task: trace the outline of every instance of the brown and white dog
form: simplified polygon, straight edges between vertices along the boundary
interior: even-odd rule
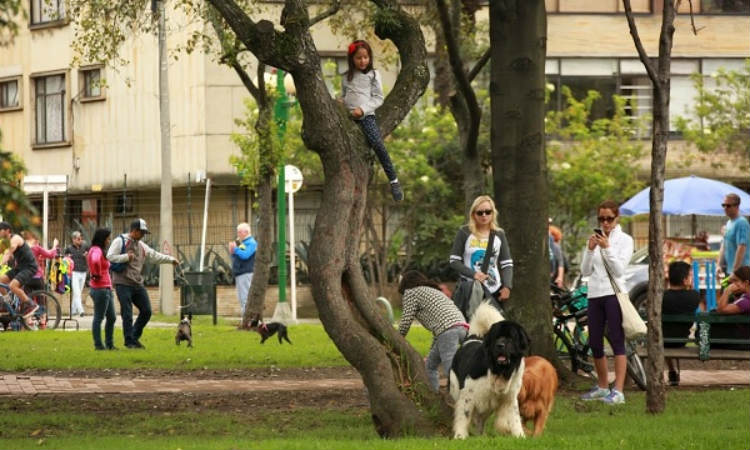
[[[558,376],[552,364],[543,357],[535,356],[525,357],[525,369],[523,373],[523,382],[518,397],[519,409],[523,424],[527,435],[540,436],[543,431],[549,414],[553,406],[556,391],[558,387]],[[533,421],[534,425],[533,431],[525,427],[527,421]]]

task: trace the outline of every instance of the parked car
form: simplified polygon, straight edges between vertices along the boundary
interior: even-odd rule
[[[647,296],[649,276],[648,269],[649,262],[648,247],[644,247],[635,252],[632,257],[629,265],[626,269],[625,282],[631,301],[635,305],[642,317],[646,317],[647,311]],[[708,239],[709,251],[702,251],[695,254],[699,254],[704,258],[709,257],[717,258],[722,238],[720,235],[710,235]],[[700,288],[705,290],[705,271],[702,266],[700,275],[699,273]]]

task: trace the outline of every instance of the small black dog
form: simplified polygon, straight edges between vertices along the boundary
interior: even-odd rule
[[[177,332],[175,337],[175,341],[176,345],[180,345],[182,340],[188,340],[188,347],[192,347],[192,331],[191,327],[192,315],[191,313],[186,316],[183,316],[178,326]]]
[[[283,323],[277,322],[272,322],[267,324],[262,321],[260,315],[256,315],[250,322],[250,329],[258,332],[262,338],[260,343],[263,344],[268,339],[275,334],[278,333],[278,339],[280,344],[283,344],[282,339],[287,341],[290,344],[292,344],[288,337],[287,328]]]

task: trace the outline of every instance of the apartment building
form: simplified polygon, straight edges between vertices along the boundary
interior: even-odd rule
[[[67,18],[63,0],[25,0],[29,18],[11,45],[0,48],[0,127],[3,147],[22,157],[32,175],[67,175],[68,192],[52,195],[49,209],[50,233],[58,237],[81,224],[111,223],[117,231],[136,216],[145,216],[153,230],[158,230],[161,173],[158,92],[157,38],[149,34],[130,40],[123,49],[123,56],[131,62],[122,68],[97,65],[71,66],[73,30]],[[199,173],[213,181],[209,216],[208,244],[217,246],[233,237],[235,223],[251,218],[252,195],[240,185],[228,157],[239,152],[228,137],[239,130],[234,120],[244,115],[247,92],[233,72],[217,64],[211,56],[197,51],[170,61],[169,69],[175,244],[191,247],[199,241],[205,183],[195,179]],[[556,88],[551,107],[561,108],[560,85],[568,85],[578,94],[597,88],[606,100],[613,92],[634,98],[633,115],[649,114],[651,89],[628,32],[621,0],[548,0],[548,59],[545,67],[549,80]],[[689,76],[698,72],[708,77],[720,67],[736,70],[750,55],[750,0],[693,0],[693,17],[699,32],[694,35],[687,1],[683,1],[676,23],[672,69],[671,116],[684,115],[695,94]],[[657,57],[662,0],[632,0],[643,43],[651,56]],[[333,35],[323,22],[313,32],[322,55],[344,66],[346,37]],[[317,207],[317,193],[303,191],[297,201],[297,240],[304,239]],[[196,24],[184,22],[173,11],[169,16],[169,45],[172,49],[186,40]],[[731,167],[721,176],[746,188],[750,187],[747,174],[733,172]],[[676,135],[670,158],[679,158],[680,151],[687,152]],[[602,116],[611,112],[611,106],[605,99],[595,113]],[[385,87],[396,78],[392,72],[384,74]],[[679,167],[670,167],[670,175],[680,175]],[[486,4],[478,19],[486,20]],[[713,170],[708,166],[692,170],[707,172]],[[278,2],[268,7],[279,9]]]

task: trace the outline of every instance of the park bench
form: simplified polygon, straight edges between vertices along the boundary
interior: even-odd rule
[[[750,360],[750,337],[738,338],[711,337],[712,326],[722,324],[747,325],[750,329],[750,315],[723,315],[701,312],[696,314],[674,315],[663,315],[662,324],[689,324],[696,323],[695,338],[683,337],[664,337],[664,343],[686,343],[685,347],[672,348],[664,347],[664,357],[679,359],[696,359],[703,361],[723,359],[724,360]],[[718,344],[729,344],[743,347],[739,349],[710,348]],[[644,348],[639,351],[641,357],[647,357],[646,349]]]

